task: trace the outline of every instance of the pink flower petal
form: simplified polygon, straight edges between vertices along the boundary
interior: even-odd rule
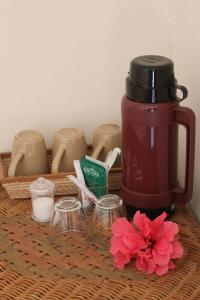
[[[126,232],[123,237],[122,239],[125,245],[130,249],[132,254],[135,254],[139,251],[137,250],[143,249],[147,247],[147,244],[141,234],[137,233],[131,234],[130,232]]]
[[[110,244],[111,245],[110,248],[110,252],[112,255],[116,255],[119,251],[120,252],[124,254],[128,254],[130,253],[130,249],[127,248],[124,244],[121,238],[117,238],[113,236],[111,239]]]
[[[118,218],[114,223],[112,226],[112,232],[114,236],[118,237],[122,236],[125,232],[135,233],[136,231],[134,227],[132,225],[127,219],[123,217],[124,218]]]
[[[171,221],[168,221],[164,222],[164,228],[163,239],[165,239],[165,240],[170,242],[173,241],[179,230],[179,228],[177,224]]]
[[[184,249],[181,243],[177,240],[175,240],[172,244],[173,247],[173,251],[171,255],[171,259],[177,259],[182,257],[184,252]]]
[[[168,263],[167,265],[161,266],[156,266],[156,267],[155,271],[158,276],[161,276],[168,272],[169,268],[169,267]]]
[[[167,216],[166,212],[163,212],[162,214],[152,221],[152,235],[151,237],[153,241],[158,241],[162,238],[164,230],[164,221]]]
[[[140,211],[137,211],[134,216],[133,221],[134,223],[143,235],[146,239],[150,238],[151,234],[152,226],[151,228],[151,223],[152,223],[150,219],[145,215],[147,214],[141,214]]]
[[[171,260],[169,263],[169,270],[172,270],[176,268],[176,266]]]
[[[170,256],[169,254],[161,255],[157,252],[158,251],[153,250],[153,259],[156,265],[163,266],[167,265],[168,264],[170,260]]]
[[[153,274],[151,273],[155,272],[156,265],[152,257],[152,252],[150,248],[149,248],[144,251],[140,251],[136,259],[136,268],[141,271],[145,271],[149,274]]]
[[[153,220],[153,223],[158,225],[163,223],[167,216],[167,213],[164,211],[163,213]]]
[[[171,243],[166,241],[162,239],[163,240],[161,240],[154,244],[154,248],[160,255],[169,254],[169,255],[173,252],[173,248]]]
[[[148,249],[138,251],[137,255],[139,256],[137,257],[145,258],[143,259],[147,260],[151,258],[152,258],[152,249],[150,248],[146,248]]]
[[[125,264],[129,263],[131,259],[131,255],[127,254],[128,255],[125,255],[120,252],[118,252],[114,257],[115,265],[118,267],[116,268],[123,269],[124,269],[125,265]]]
[[[142,271],[147,271],[147,264],[143,258],[139,257],[137,257],[136,260],[136,264],[135,265],[137,270]]]
[[[148,261],[147,272],[149,274],[153,274],[151,273],[155,272],[156,265],[153,259],[149,259]]]

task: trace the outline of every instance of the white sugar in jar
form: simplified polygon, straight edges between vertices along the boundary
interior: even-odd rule
[[[36,180],[32,182],[29,189],[31,193],[32,205],[32,217],[35,221],[40,222],[46,222],[50,221],[54,208],[54,189],[55,185],[54,185],[53,181],[41,177]]]

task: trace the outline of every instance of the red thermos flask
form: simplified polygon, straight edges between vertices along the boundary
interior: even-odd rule
[[[165,210],[169,213],[173,210],[176,204],[185,204],[191,199],[193,187],[194,159],[195,137],[195,116],[193,111],[189,108],[183,107],[179,105],[181,101],[187,97],[187,90],[185,87],[178,85],[174,75],[174,68],[173,63],[170,59],[160,56],[149,55],[137,57],[131,61],[129,76],[126,79],[126,94],[122,100],[122,180],[121,189],[122,197],[128,208],[130,215],[139,209],[147,213],[151,219]],[[185,180],[184,187],[180,188],[177,177],[178,134],[178,125],[183,125],[186,129],[186,157]],[[182,94],[182,98],[177,97],[177,89],[181,90]]]

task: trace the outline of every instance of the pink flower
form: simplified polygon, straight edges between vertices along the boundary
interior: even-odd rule
[[[112,231],[113,235],[111,241],[110,253],[114,256],[116,266],[120,268],[121,269],[123,269],[126,263],[127,264],[131,259],[133,254],[136,254],[140,248],[142,248],[141,249],[146,247],[146,243],[144,239],[136,230],[131,223],[130,223],[124,218],[120,218],[113,224]]]
[[[125,264],[129,263],[131,259],[131,255],[127,253],[128,254],[124,254],[120,252],[116,252],[118,253],[114,256],[114,260],[116,265],[119,269],[124,269]]]
[[[165,274],[168,270],[176,268],[172,260],[175,259],[181,258],[183,254],[183,248],[177,237],[179,229],[177,224],[171,221],[165,221],[167,215],[165,212],[152,221],[144,214],[137,211],[133,219],[133,224],[129,223],[125,218],[120,218],[113,224],[112,231],[113,235],[111,241],[110,253],[114,256],[115,263],[118,268],[123,269],[126,264],[130,262],[133,257],[136,257],[136,268],[141,271],[144,271],[150,274],[155,272],[158,276]]]

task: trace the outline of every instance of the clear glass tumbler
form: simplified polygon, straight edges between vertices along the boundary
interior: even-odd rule
[[[127,216],[126,210],[122,200],[119,196],[111,194],[109,194],[99,198],[97,203],[96,204],[94,213],[93,217],[93,221],[92,228],[90,233],[90,237],[93,243],[99,247],[102,248],[108,249],[110,245],[110,240],[112,233],[112,225],[118,218]]]
[[[50,242],[57,246],[61,245],[65,245],[66,250],[70,250],[75,251],[80,250],[85,247],[87,242],[88,236],[86,223],[84,214],[81,207],[81,202],[77,198],[73,197],[61,197],[55,205],[54,211],[50,222],[51,232]]]

